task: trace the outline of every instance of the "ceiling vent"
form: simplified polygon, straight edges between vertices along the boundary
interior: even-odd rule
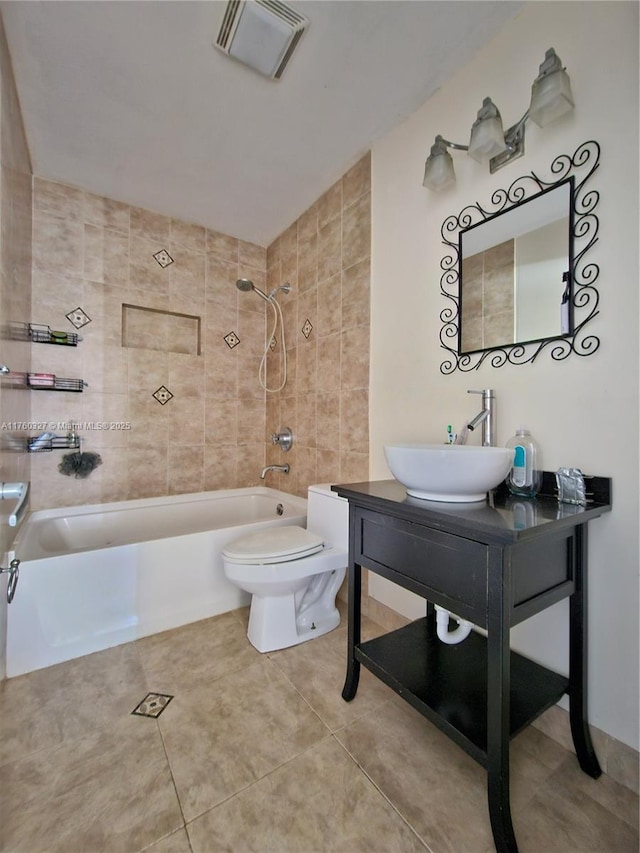
[[[269,78],[279,79],[310,21],[278,0],[229,0],[225,10],[214,46]]]

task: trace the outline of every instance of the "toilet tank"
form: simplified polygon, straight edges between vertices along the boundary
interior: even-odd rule
[[[307,521],[307,529],[322,536],[324,540],[334,546],[348,551],[349,517],[349,505],[347,500],[332,492],[330,484],[309,485],[308,492]]]

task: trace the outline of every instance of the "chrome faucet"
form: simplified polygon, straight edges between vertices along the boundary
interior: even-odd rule
[[[272,471],[278,471],[285,474],[289,474],[290,467],[288,463],[284,465],[270,465],[265,467],[262,471],[260,478],[265,479],[267,472]]]
[[[8,483],[2,482],[0,485],[0,500],[11,499],[18,501],[13,511],[8,520],[9,526],[14,527],[18,525],[27,506],[27,501],[30,489],[30,483]]]
[[[472,431],[479,425],[482,424],[482,446],[496,446],[496,398],[493,389],[486,389],[481,391],[470,390],[466,393],[481,394],[483,407],[480,413],[467,424],[468,429]]]

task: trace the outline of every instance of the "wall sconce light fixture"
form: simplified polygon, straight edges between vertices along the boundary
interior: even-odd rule
[[[526,121],[530,118],[542,128],[574,107],[569,77],[554,49],[549,47],[539,68],[539,74],[532,84],[530,107],[518,122],[504,132],[500,112],[489,97],[485,98],[472,126],[469,144],[465,145],[454,143],[437,135],[426,162],[423,184],[428,190],[441,191],[456,182],[453,161],[448,149],[466,150],[470,157],[479,162],[489,162],[490,172],[493,173],[524,153],[524,134]]]

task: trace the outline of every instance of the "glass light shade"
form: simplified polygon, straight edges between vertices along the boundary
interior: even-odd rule
[[[502,122],[500,114],[490,98],[485,98],[482,106],[472,127],[468,151],[469,156],[479,162],[487,162],[497,155],[505,151],[507,147],[505,142]]]
[[[434,191],[440,191],[455,183],[456,179],[451,155],[448,152],[445,145],[437,137],[435,144],[432,146],[430,154],[426,161],[423,186]]]
[[[529,110],[529,116],[539,127],[543,127],[573,109],[574,105],[570,84],[570,78],[564,69],[560,68],[552,73],[537,78],[532,85],[531,103]]]

